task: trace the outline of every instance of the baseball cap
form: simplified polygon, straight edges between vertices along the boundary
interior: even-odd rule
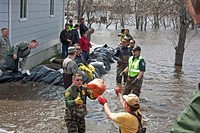
[[[76,48],[72,46],[71,46],[69,47],[68,48],[68,54],[72,54],[76,52]]]
[[[138,46],[137,46],[132,50],[135,51],[141,51],[141,48]]]
[[[129,104],[127,105],[133,106],[137,104],[139,104],[139,99],[137,95],[133,94],[128,94],[130,95],[123,95],[123,97],[126,102],[127,103]]]

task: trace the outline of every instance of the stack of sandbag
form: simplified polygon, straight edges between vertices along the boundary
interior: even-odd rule
[[[114,49],[111,47],[110,47],[106,44],[102,47],[97,47],[91,52],[89,60],[91,63],[93,65],[92,63],[94,62],[101,62],[103,63],[103,68],[106,72],[110,70],[111,69],[111,65],[109,64],[114,63],[113,57],[114,53]],[[93,63],[95,64],[95,66],[101,67],[101,65],[100,63],[96,63],[98,64]],[[99,64],[100,66],[98,66]],[[102,73],[102,70],[101,71]]]
[[[41,66],[37,66],[30,70],[30,75],[27,76],[23,78],[23,82],[24,81],[28,82],[26,81],[39,82],[43,82],[48,84],[57,85],[62,85],[63,83],[63,76],[61,72],[57,70],[52,69],[43,65],[39,65]]]
[[[54,64],[42,65],[40,65],[35,67],[30,70],[30,75],[24,74],[18,73],[20,74],[12,73],[5,73],[0,75],[0,82],[5,82],[12,81],[18,79],[19,81],[19,79],[24,82],[30,82],[28,81],[35,82],[43,82],[49,84],[63,86],[63,69],[61,68],[62,60],[56,59],[57,58],[52,58],[52,60],[50,62]],[[79,65],[79,69],[82,73],[83,77],[83,81],[84,83],[88,83],[94,79],[96,78],[100,78],[100,77],[108,72],[111,68],[111,63],[114,63],[113,57],[114,53],[114,49],[111,47],[107,47],[109,46],[106,45],[102,46],[94,48],[90,55],[89,62],[90,62],[89,65],[85,66],[86,65]],[[57,65],[53,65],[56,64],[57,62]]]

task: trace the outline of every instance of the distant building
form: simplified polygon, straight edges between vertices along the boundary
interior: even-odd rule
[[[6,26],[9,30],[9,35],[11,42],[12,45],[14,45],[18,42],[23,41],[29,41],[33,39],[39,40],[38,41],[40,45],[37,48],[32,51],[29,57],[27,64],[28,64],[28,68],[36,65],[40,63],[44,60],[48,58],[53,55],[53,53],[57,50],[60,45],[59,35],[61,30],[64,28],[64,1],[66,0],[0,0],[0,29]]]

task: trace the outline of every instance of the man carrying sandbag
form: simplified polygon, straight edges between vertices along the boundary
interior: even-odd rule
[[[98,97],[98,99],[99,103],[103,106],[105,114],[106,114],[107,118],[111,120],[119,126],[120,133],[144,133],[146,132],[146,128],[143,128],[142,123],[142,116],[139,110],[140,106],[139,96],[138,98],[138,96],[134,94],[124,95],[122,97],[119,86],[115,90],[120,102],[123,106],[124,110],[124,112],[115,113],[111,112],[111,111],[106,98],[100,97]]]
[[[66,90],[64,96],[65,94],[65,100],[66,108],[65,113],[66,111],[65,120],[68,129],[68,133],[85,133],[86,128],[85,123],[85,117],[87,113],[86,102],[87,97],[88,97],[93,100],[96,99],[93,92],[89,89],[82,86],[83,82],[82,81],[82,75],[78,73],[75,73],[72,78],[72,85],[68,88]]]
[[[34,40],[33,40],[29,42],[24,41],[19,43],[18,43],[9,50],[6,54],[5,58],[6,62],[5,64],[7,67],[7,69],[10,69],[14,71],[12,72],[17,72],[19,71],[23,73],[25,71],[23,71],[28,57],[30,54],[32,49],[35,49],[38,45],[38,41]]]

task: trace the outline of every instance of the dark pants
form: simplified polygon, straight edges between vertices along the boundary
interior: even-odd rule
[[[5,69],[12,70],[14,72],[18,72],[18,67],[19,59],[18,57],[15,61],[13,58],[13,55],[9,55],[7,56],[6,57],[6,63],[5,64],[7,68]]]
[[[66,90],[72,83],[72,78],[73,74],[69,74],[63,73],[63,77],[64,87]]]
[[[118,63],[117,67],[116,78],[116,82],[120,84],[122,83],[122,77],[123,79],[123,83],[126,83],[127,79],[127,76],[129,75],[125,74],[121,76],[120,77],[120,73],[128,66],[126,65],[119,65]]]
[[[89,57],[89,52],[87,51],[82,51],[82,56],[85,61],[87,61]]]
[[[61,53],[62,58],[66,58],[68,55],[68,49],[69,45],[67,44],[62,44],[62,55]]]
[[[143,79],[138,80],[135,84],[131,84],[133,83],[131,82],[137,78],[137,76],[135,77],[131,77],[133,78],[128,77],[128,79],[125,85],[125,91],[123,95],[127,95],[131,93],[134,94],[136,94],[139,98],[140,94],[142,85]]]

